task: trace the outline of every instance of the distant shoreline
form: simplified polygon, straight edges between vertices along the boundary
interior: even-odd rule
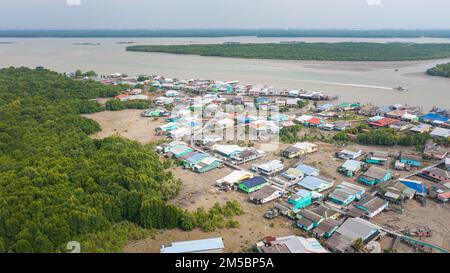
[[[126,50],[132,52],[141,52],[164,53],[183,55],[195,55],[211,57],[225,57],[251,59],[297,60],[298,61],[369,61],[379,62],[390,61],[409,61],[432,60],[445,59],[450,58],[450,44],[425,44],[403,43],[357,43],[343,42],[341,43],[272,43],[266,44],[260,43],[232,44],[201,44],[179,45],[142,45],[128,46]]]
[[[209,37],[230,37],[249,36],[265,38],[315,38],[319,37],[342,38],[438,38],[450,38],[450,29],[444,30],[397,30],[393,29],[377,30],[359,30],[325,29],[233,29],[182,29],[140,30],[136,29],[122,30],[96,30],[0,30],[0,38],[153,38],[173,38],[200,37],[204,38]]]

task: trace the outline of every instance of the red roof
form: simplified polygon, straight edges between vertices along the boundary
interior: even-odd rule
[[[371,122],[368,124],[379,127],[383,127],[399,122],[399,120],[390,118],[385,118],[377,121]]]
[[[317,125],[321,123],[322,121],[321,119],[317,118],[311,118],[311,119],[307,121],[307,122],[311,124],[315,124]]]

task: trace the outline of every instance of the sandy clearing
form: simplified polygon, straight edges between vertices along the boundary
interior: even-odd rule
[[[155,120],[152,118],[141,117],[142,110],[138,110],[128,109],[130,110],[116,111],[106,111],[82,116],[95,120],[100,124],[102,131],[91,136],[94,138],[100,139],[115,135],[119,135],[132,140],[135,140],[143,144],[147,144],[159,140],[164,139],[164,136],[155,136],[155,128],[165,123],[163,119]]]

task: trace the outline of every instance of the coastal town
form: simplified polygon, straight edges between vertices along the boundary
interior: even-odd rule
[[[121,102],[136,101],[150,101],[150,109],[120,111],[120,116],[111,111],[86,116],[99,122],[103,130],[110,131],[93,137],[119,134],[146,144],[155,143],[155,151],[163,158],[173,160],[177,167],[172,171],[184,182],[184,190],[172,203],[186,209],[211,206],[218,200],[237,199],[246,213],[241,218],[241,229],[252,235],[227,236],[228,231],[214,233],[214,237],[202,232],[192,236],[174,235],[172,239],[161,237],[155,250],[156,240],[151,241],[151,249],[144,247],[142,242],[132,242],[127,248],[128,252],[155,251],[163,253],[216,252],[304,253],[351,252],[379,253],[386,252],[434,252],[447,253],[450,248],[450,221],[448,217],[450,196],[450,109],[424,109],[419,105],[407,105],[395,102],[389,105],[362,104],[356,101],[341,101],[338,96],[319,91],[300,89],[279,89],[272,86],[245,84],[238,81],[224,81],[197,79],[178,79],[157,75],[130,76],[118,73],[94,78],[103,84],[132,86],[113,99]],[[408,92],[403,88],[393,88],[391,92]],[[97,99],[101,103],[107,103],[106,99]],[[74,77],[74,73],[67,73],[67,77]],[[91,76],[81,80],[92,80]]]

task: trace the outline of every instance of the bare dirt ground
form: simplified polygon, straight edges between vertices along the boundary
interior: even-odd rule
[[[402,215],[394,212],[385,212],[374,217],[373,222],[389,226],[394,229],[413,228],[422,227],[426,226],[432,230],[432,237],[420,239],[426,242],[433,243],[446,249],[450,249],[450,205],[440,204],[433,201],[429,200],[423,208],[420,203],[414,200],[410,200],[404,207],[404,211]]]
[[[191,210],[201,207],[208,209],[216,202],[223,204],[229,200],[238,200],[246,213],[236,218],[241,224],[240,228],[232,229],[223,229],[208,233],[198,230],[187,232],[179,230],[163,230],[143,240],[132,241],[124,248],[124,252],[159,252],[161,245],[175,241],[192,240],[219,236],[224,239],[226,252],[239,252],[247,250],[264,237],[269,235],[278,236],[293,234],[303,235],[302,231],[294,227],[294,222],[282,217],[272,220],[268,220],[263,217],[264,212],[273,204],[258,206],[248,202],[248,195],[241,192],[221,192],[214,187],[215,181],[229,174],[232,170],[226,167],[214,170],[205,174],[199,174],[178,167],[173,170],[176,177],[182,179],[185,187],[178,197],[169,202],[175,205]],[[423,208],[418,202],[411,200],[405,207],[403,215],[392,212],[386,212],[376,217],[374,221],[379,224],[388,225],[395,229],[399,229],[407,227],[414,228],[421,226],[427,226],[433,230],[433,237],[422,240],[450,249],[450,207],[430,201]],[[93,119],[101,125],[102,131],[92,137],[97,138],[103,138],[114,135],[119,135],[145,144],[165,138],[154,134],[154,129],[165,121],[140,117],[141,110],[125,110],[116,112],[102,112],[83,116]],[[358,183],[356,178],[349,178],[342,175],[336,170],[345,162],[335,158],[335,152],[343,149],[347,149],[356,151],[360,149],[367,153],[373,150],[385,150],[394,155],[405,148],[401,147],[384,147],[353,145],[341,147],[321,142],[317,142],[320,151],[309,155],[304,159],[283,159],[285,166],[292,166],[300,162],[311,165],[321,170],[321,176],[334,180],[336,186],[343,181]],[[279,152],[271,152],[259,160],[242,165],[243,168],[248,169],[254,164],[262,163],[275,159],[281,159]],[[392,239],[387,237],[381,240],[382,249],[388,249],[392,244]],[[413,252],[412,248],[403,243],[398,246],[397,252]],[[402,177],[409,173],[395,171],[394,175]],[[279,151],[283,150],[290,145],[280,144]],[[259,142],[255,148],[259,148]]]
[[[132,140],[135,140],[143,144],[147,144],[164,138],[164,137],[155,135],[155,128],[165,123],[163,119],[157,120],[150,118],[141,117],[142,110],[130,110],[116,111],[106,111],[82,116],[95,120],[100,124],[102,131],[92,136],[94,138],[100,139],[115,135],[119,135]]]

